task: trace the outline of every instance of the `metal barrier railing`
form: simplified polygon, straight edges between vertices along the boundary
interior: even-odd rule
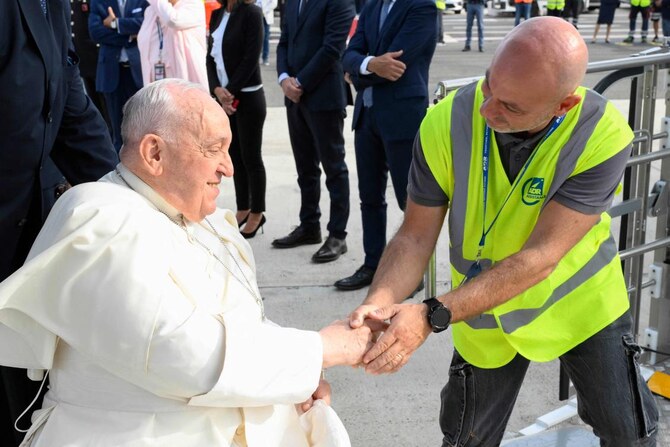
[[[670,273],[670,118],[670,89],[668,73],[670,66],[670,49],[663,47],[645,51],[627,58],[589,63],[587,73],[607,73],[592,89],[603,95],[613,84],[626,79],[630,80],[628,123],[635,132],[632,153],[624,174],[622,201],[611,207],[608,213],[614,218],[620,218],[619,237],[619,251],[631,304],[631,312],[634,324],[634,334],[638,334],[642,290],[653,286],[659,290],[670,289],[662,286],[670,283],[665,275],[643,282],[644,254],[654,252],[654,263],[669,266],[657,270]],[[649,326],[644,335],[648,337],[650,331],[656,331],[651,338],[659,341],[652,349],[670,350],[670,296],[663,296],[650,302]],[[435,92],[436,103],[453,90],[479,80],[481,76],[440,81]],[[665,109],[661,132],[654,133],[654,120],[657,97],[657,87],[661,73],[665,75],[666,83],[662,89]],[[436,296],[436,260],[434,252],[425,275],[426,297]],[[569,382],[562,368],[559,389],[559,400],[567,400]],[[651,162],[660,161],[660,181],[650,188]],[[653,241],[647,243],[648,218],[656,218],[656,234]],[[654,152],[651,147],[655,141],[660,141],[660,149]]]

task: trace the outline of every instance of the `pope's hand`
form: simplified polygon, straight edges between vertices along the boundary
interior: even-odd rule
[[[373,345],[376,333],[385,330],[388,325],[382,321],[369,320],[358,328],[351,328],[348,321],[343,320],[339,320],[326,327],[319,331],[323,342],[323,368],[340,365],[346,365],[353,366],[361,363],[363,356]]]
[[[329,406],[331,402],[331,388],[329,383],[325,380],[321,379],[317,388],[311,396],[304,402],[300,404],[296,405],[296,410],[297,408],[299,415],[309,410],[313,405],[315,401],[320,399],[324,401]]]
[[[410,357],[423,343],[432,331],[427,319],[427,305],[422,304],[397,304],[374,310],[370,312],[366,312],[367,322],[376,320],[378,321],[391,320],[390,325],[379,338],[372,348],[364,356],[363,361],[366,372],[373,374],[392,373],[397,371],[406,364]]]

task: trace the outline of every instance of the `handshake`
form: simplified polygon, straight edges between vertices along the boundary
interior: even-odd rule
[[[405,365],[413,353],[425,340],[432,331],[427,321],[427,306],[423,304],[407,304],[396,304],[384,307],[367,304],[360,305],[346,320],[337,320],[319,331],[323,342],[323,368],[339,365],[346,365],[364,367],[366,372],[373,374],[390,373],[395,372]]]

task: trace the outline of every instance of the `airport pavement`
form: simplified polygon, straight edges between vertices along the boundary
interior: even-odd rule
[[[320,246],[314,245],[282,250],[271,248],[271,240],[289,233],[298,223],[299,193],[280,90],[275,83],[274,59],[270,66],[262,68],[269,108],[264,131],[263,154],[268,178],[266,223],[264,231],[249,241],[254,250],[258,271],[258,280],[269,318],[282,325],[316,330],[336,319],[343,318],[363,300],[367,289],[342,293],[333,287],[333,282],[354,272],[363,262],[360,215],[357,192],[357,176],[350,120],[352,109],[348,109],[345,136],[351,188],[351,213],[348,229],[348,252],[335,262],[324,264],[312,264],[309,258]],[[400,372],[386,376],[368,376],[361,370],[343,367],[330,369],[326,374],[333,387],[333,406],[346,424],[354,447],[379,447],[396,446],[411,447],[440,446],[442,438],[438,422],[440,390],[446,382],[453,347],[450,331],[430,337]],[[438,47],[431,71],[431,88],[441,79],[465,77],[482,74],[495,47],[506,30],[511,29],[511,19],[486,17],[490,28],[485,53],[462,53],[465,16],[446,15],[444,32],[449,33],[447,45]],[[558,361],[531,365],[509,423],[506,438],[510,439],[519,436],[519,431],[535,422],[537,418],[565,404],[558,401]],[[437,246],[437,291],[441,294],[449,289],[447,256],[448,240],[443,236]],[[630,54],[631,48],[596,45],[595,57],[599,60],[620,58]],[[402,219],[389,184],[387,195],[389,202],[388,236],[396,230]],[[219,205],[234,209],[233,182],[229,179],[222,183]],[[596,14],[583,15],[580,30],[590,39]],[[620,9],[617,13],[617,37],[623,38],[627,29],[624,12]],[[322,232],[327,222],[329,202],[326,189],[322,186]],[[584,427],[577,417],[563,423],[560,427]],[[667,436],[668,418],[663,421],[663,436]],[[424,298],[422,292],[412,300],[416,302]],[[670,445],[665,439],[658,445]],[[544,443],[538,445],[559,445]]]

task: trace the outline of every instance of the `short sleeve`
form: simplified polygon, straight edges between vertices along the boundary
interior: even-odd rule
[[[408,196],[416,203],[423,206],[438,207],[448,204],[448,197],[438,183],[428,165],[424,154],[420,139],[420,134],[417,134],[413,146],[413,157],[408,176]]]

